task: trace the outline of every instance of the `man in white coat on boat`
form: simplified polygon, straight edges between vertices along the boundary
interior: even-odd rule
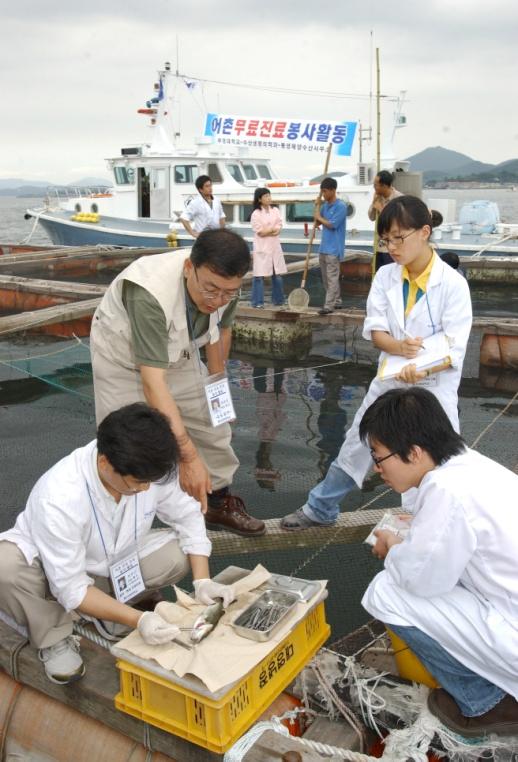
[[[199,504],[180,489],[176,476],[178,446],[165,416],[144,404],[137,403],[113,412],[98,426],[97,439],[62,459],[40,478],[31,492],[25,510],[18,516],[14,527],[0,535],[0,618],[15,627],[26,629],[32,645],[37,648],[49,680],[62,685],[78,680],[85,672],[76,637],[72,635],[74,612],[92,620],[103,637],[113,638],[136,627],[147,644],[158,645],[172,641],[180,632],[155,612],[139,610],[140,601],[154,591],[178,581],[190,571],[193,577],[196,600],[209,606],[219,596],[227,606],[234,596],[231,586],[220,585],[209,578],[208,558],[211,550]],[[167,529],[151,529],[155,516],[167,525]]]
[[[360,424],[360,436],[369,448],[376,469],[386,484],[400,494],[412,487],[418,489],[408,535],[402,539],[389,530],[376,530],[377,540],[372,553],[385,560],[385,570],[374,578],[361,601],[368,612],[388,625],[410,647],[442,687],[429,693],[429,708],[448,728],[465,737],[477,737],[490,733],[518,735],[518,475],[467,447],[455,431],[436,398],[427,389],[388,390],[367,409]]]

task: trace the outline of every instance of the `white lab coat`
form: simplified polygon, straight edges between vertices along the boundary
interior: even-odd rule
[[[404,541],[390,549],[385,560],[385,570],[376,576],[365,593],[362,603],[369,613],[389,625],[414,626],[431,636],[464,665],[518,699],[518,475],[473,450],[466,450],[425,475],[419,486],[410,531]]]
[[[451,353],[452,367],[426,379],[418,385],[425,385],[439,400],[456,431],[459,431],[458,408],[458,387],[461,379],[462,367],[472,323],[471,300],[467,281],[436,255],[425,292],[405,320],[402,283],[402,267],[396,263],[381,267],[375,277],[368,296],[363,336],[370,341],[372,330],[386,331],[397,340],[405,338],[405,329],[411,336],[424,338],[442,330],[453,343]],[[376,377],[372,382],[347,434],[337,458],[338,463],[354,480],[360,488],[365,476],[372,464],[369,448],[362,444],[359,438],[359,425],[366,409],[385,391],[395,388],[409,388],[408,384],[392,380],[382,381]],[[381,351],[378,369],[387,355]]]
[[[212,202],[212,206],[199,194],[193,197],[187,204],[184,210],[180,216],[182,219],[190,222],[195,232],[201,232],[208,229],[216,229],[220,227],[220,220],[225,217],[222,205],[218,198],[214,198]]]
[[[132,496],[122,496],[118,504],[103,486],[96,471],[97,447],[95,440],[84,447],[77,449],[57,463],[39,479],[30,494],[25,510],[19,514],[14,527],[0,535],[0,539],[16,543],[30,565],[37,556],[41,561],[52,593],[67,612],[76,609],[94,580],[88,575],[109,576],[109,569],[101,534],[109,556],[135,548],[135,515],[136,519],[136,544],[140,557],[145,557],[176,537],[183,553],[210,556],[211,549],[199,503],[182,491],[176,479],[166,484],[152,484],[148,490]],[[172,528],[166,531],[149,533],[155,516]],[[98,527],[88,492],[88,485],[99,523]]]

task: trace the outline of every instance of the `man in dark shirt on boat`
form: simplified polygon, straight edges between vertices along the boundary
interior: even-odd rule
[[[231,325],[236,309],[242,279],[250,265],[250,254],[246,243],[237,233],[221,228],[200,233],[191,251],[168,252],[136,260],[114,280],[96,311],[92,325],[91,348],[97,423],[113,410],[129,402],[144,401],[158,409],[168,417],[181,449],[180,484],[185,491],[200,502],[209,528],[223,528],[243,536],[256,536],[265,533],[265,524],[247,513],[242,499],[230,493],[229,487],[239,462],[231,446],[230,415],[224,416],[223,411],[231,407],[227,378],[217,378],[218,386],[209,386],[208,375],[224,374],[231,343]],[[220,408],[209,407],[207,400],[218,396]],[[200,356],[200,346],[205,346],[206,367]]]
[[[324,202],[321,207],[317,206],[315,213],[315,220],[322,230],[321,241],[319,249],[319,262],[324,286],[326,293],[324,305],[319,314],[329,314],[342,307],[339,282],[340,274],[340,263],[344,257],[347,208],[344,202],[336,196],[337,182],[334,178],[327,177],[322,180],[320,187]]]
[[[386,205],[393,199],[404,195],[393,187],[393,174],[387,170],[381,170],[374,179],[374,194],[373,199],[368,211],[368,216],[370,220],[374,222]],[[375,271],[377,272],[380,267],[388,264],[392,264],[393,260],[389,253],[385,244],[378,240],[377,247],[375,254]]]

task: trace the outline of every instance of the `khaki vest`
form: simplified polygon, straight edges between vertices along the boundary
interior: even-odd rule
[[[184,263],[190,254],[190,249],[142,257],[136,260],[117,276],[106,292],[93,317],[91,338],[100,351],[124,367],[137,369],[133,350],[130,323],[122,299],[123,280],[129,280],[146,289],[158,301],[166,317],[168,333],[168,354],[170,364],[179,360],[182,353],[190,348],[191,343],[188,330],[183,269]],[[218,312],[210,314],[209,329],[205,335],[195,341],[198,346],[215,342],[219,339]]]

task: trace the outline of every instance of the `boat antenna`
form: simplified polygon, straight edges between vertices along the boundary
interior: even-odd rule
[[[179,44],[178,35],[176,35],[176,72],[175,74],[178,79],[179,76]]]

